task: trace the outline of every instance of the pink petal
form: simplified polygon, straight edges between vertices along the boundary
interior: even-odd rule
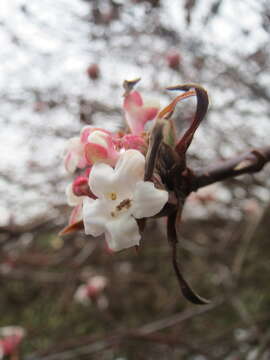
[[[64,160],[64,165],[66,170],[69,172],[73,173],[76,169],[78,162],[78,157],[71,152],[68,152]]]
[[[141,96],[139,92],[135,91],[133,91],[126,96],[124,100],[124,106],[123,106],[125,110],[129,111],[131,107],[136,106],[140,107],[143,105],[143,101]]]
[[[144,131],[144,127],[146,122],[154,119],[157,115],[159,108],[153,106],[149,107],[143,107],[143,102],[141,97],[138,92],[133,92],[126,96],[124,103],[124,107],[126,120],[129,126],[132,133],[138,135]]]
[[[90,143],[89,143],[85,145],[85,156],[88,163],[89,164],[91,165],[95,163],[95,162],[99,162],[103,160],[105,163],[105,160],[109,158],[109,156],[108,152],[106,148],[98,144]]]
[[[140,151],[144,153],[146,150],[146,144],[144,138],[140,136],[131,134],[127,134],[122,138],[120,142],[121,146],[122,147],[127,150],[128,149],[135,149]]]
[[[82,129],[80,137],[80,140],[82,144],[86,144],[88,142],[88,138],[91,133],[95,131],[101,131],[105,133],[106,134],[111,136],[111,133],[108,131],[101,128],[89,126],[87,126]]]
[[[83,144],[87,143],[87,140],[89,135],[93,130],[94,128],[90,126],[87,126],[83,128],[81,132],[80,139],[81,143]]]
[[[144,115],[147,120],[145,121],[149,121],[152,120],[156,117],[159,110],[159,108],[155,107],[148,107],[150,108],[145,108],[144,111]]]
[[[82,220],[82,206],[83,202],[82,201],[79,205],[75,206],[71,213],[69,220],[69,225],[71,225],[81,220]]]
[[[17,348],[21,342],[22,341],[22,337],[18,335],[10,335],[2,340],[1,343],[3,349],[4,355],[9,355],[13,353]]]
[[[72,189],[73,193],[77,196],[88,196],[95,199],[96,198],[94,194],[91,191],[88,182],[88,177],[84,176],[79,176],[73,181],[72,185]]]

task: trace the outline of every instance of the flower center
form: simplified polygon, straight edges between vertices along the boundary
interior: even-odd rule
[[[117,194],[115,192],[111,192],[109,195],[109,198],[112,200],[116,200],[117,198]]]
[[[116,207],[115,210],[111,212],[111,216],[113,217],[117,217],[121,212],[128,210],[131,206],[131,199],[126,199],[122,200]]]
[[[117,205],[116,210],[120,212],[122,209],[126,208],[126,209],[130,208],[131,204],[131,200],[130,199],[126,199],[122,201],[121,201],[119,205]]]

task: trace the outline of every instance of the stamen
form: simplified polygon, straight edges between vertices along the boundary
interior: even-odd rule
[[[116,200],[117,198],[117,194],[115,192],[111,192],[113,193],[110,193],[110,196],[111,200]]]
[[[128,207],[129,209],[131,205],[131,201],[130,199],[126,199],[120,202],[120,204],[115,208],[119,211],[120,211],[124,208],[128,209]]]

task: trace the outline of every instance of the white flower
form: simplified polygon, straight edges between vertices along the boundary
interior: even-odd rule
[[[88,235],[99,236],[104,233],[107,242],[110,249],[117,251],[137,245],[138,245],[141,237],[136,219],[150,217],[156,214],[161,210],[168,200],[168,195],[167,191],[155,188],[153,183],[148,181],[143,181],[145,165],[145,158],[138,150],[127,150],[119,158],[114,169],[107,164],[101,163],[94,164],[89,179],[89,184],[91,191],[98,197],[95,200],[90,198],[84,199],[83,208],[83,216],[85,231]]]

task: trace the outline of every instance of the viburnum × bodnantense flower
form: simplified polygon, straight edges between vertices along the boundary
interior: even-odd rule
[[[70,173],[82,169],[83,173],[75,178],[73,182],[67,186],[66,192],[68,205],[73,207],[69,222],[70,226],[83,220],[85,233],[94,236],[104,234],[109,248],[115,252],[130,247],[139,245],[141,236],[137,220],[155,215],[162,209],[168,200],[168,192],[164,189],[157,189],[152,181],[144,182],[145,156],[148,145],[148,137],[145,131],[145,124],[156,117],[159,109],[156,105],[148,106],[144,103],[140,93],[132,90],[125,93],[123,106],[128,128],[127,133],[112,133],[104,129],[88,126],[83,128],[79,137],[73,138],[68,141],[65,157],[65,167]]]
[[[206,91],[197,84],[187,84],[169,88],[174,91],[180,90],[186,92],[176,98],[161,111],[157,105],[147,105],[138,91],[133,90],[138,80],[124,82],[125,89],[123,107],[124,117],[126,121],[126,131],[112,133],[104,129],[88,126],[83,129],[79,137],[72,138],[68,144],[65,157],[65,167],[70,172],[76,172],[76,178],[67,188],[68,203],[73,209],[68,226],[60,233],[64,235],[83,228],[86,235],[99,236],[104,234],[109,250],[117,251],[139,245],[147,218],[167,216],[167,233],[172,252],[172,263],[182,292],[187,299],[196,304],[202,304],[208,302],[193,291],[184,278],[177,264],[177,229],[181,216],[181,212],[186,198],[192,191],[194,179],[192,171],[186,166],[186,153],[192,141],[194,134],[206,113],[208,105],[208,97]],[[178,102],[192,96],[197,96],[197,109],[193,120],[181,138],[177,140],[174,124],[171,117]],[[152,120],[152,124],[147,125]]]

